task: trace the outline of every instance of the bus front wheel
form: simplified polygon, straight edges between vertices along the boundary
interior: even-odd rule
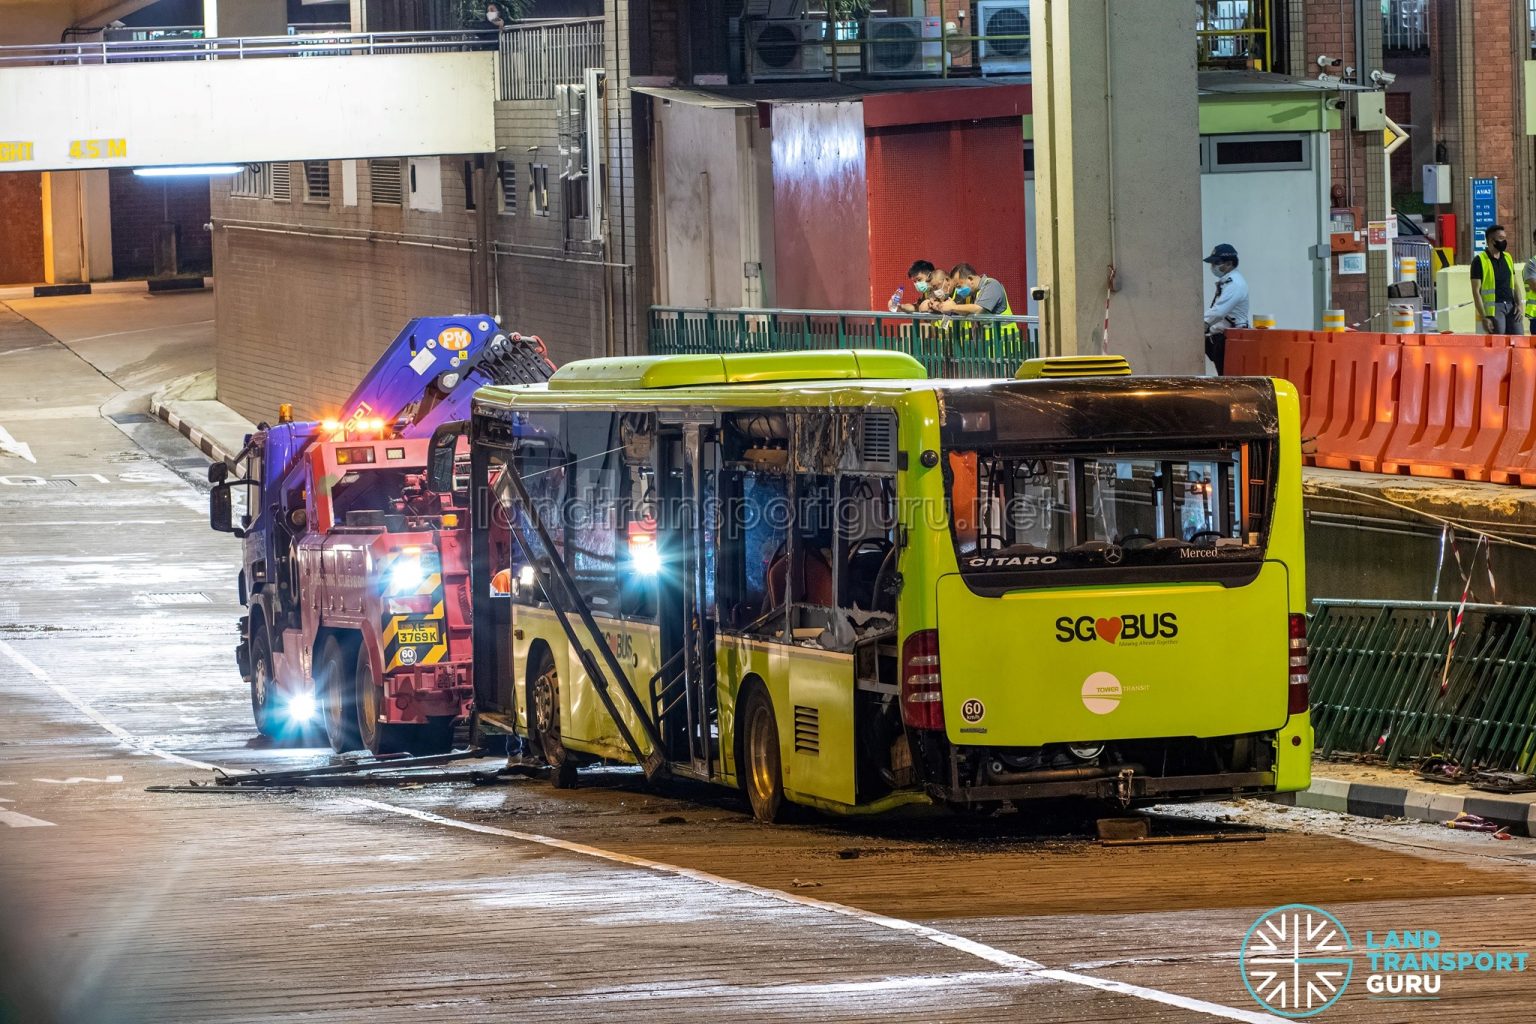
[[[763,687],[754,684],[749,691],[743,709],[743,785],[755,819],[767,823],[784,821],[786,806],[783,788],[779,735],[771,699]]]
[[[559,686],[557,672],[551,652],[546,648],[541,650],[529,686],[528,726],[531,744],[555,770],[553,782],[556,789],[574,788],[576,781],[576,763],[566,751],[561,740]]]

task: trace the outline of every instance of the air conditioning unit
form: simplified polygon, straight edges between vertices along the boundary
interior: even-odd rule
[[[826,21],[811,19],[756,21],[748,24],[746,38],[749,74],[752,80],[761,80],[828,77],[828,55],[825,48]]]
[[[980,43],[980,62],[983,75],[1000,74],[1025,74],[1031,72],[1031,53],[1029,3],[1025,0],[977,0],[976,7],[978,27],[977,34],[983,37]],[[1012,36],[1021,38],[995,38]]]
[[[942,22],[938,17],[873,17],[864,21],[864,72],[872,76],[915,76],[941,73],[941,52]]]

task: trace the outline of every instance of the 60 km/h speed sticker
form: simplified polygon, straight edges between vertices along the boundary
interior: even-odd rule
[[[978,722],[985,716],[985,708],[983,703],[976,699],[969,699],[964,702],[961,708],[961,715],[968,722]]]

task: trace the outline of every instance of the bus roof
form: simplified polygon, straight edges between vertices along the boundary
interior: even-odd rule
[[[786,382],[889,380],[923,380],[928,376],[921,363],[906,353],[877,350],[832,350],[828,351],[635,356],[580,360],[559,368],[547,383],[550,391],[611,391]]]

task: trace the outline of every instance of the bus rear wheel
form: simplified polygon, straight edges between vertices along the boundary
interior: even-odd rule
[[[742,712],[743,733],[742,748],[743,754],[742,783],[755,819],[767,823],[778,823],[785,819],[787,807],[783,789],[779,734],[770,696],[761,686],[753,685],[749,691]]]
[[[553,780],[555,788],[574,788],[576,781],[576,763],[566,751],[561,740],[559,686],[558,677],[552,654],[548,649],[542,649],[536,663],[529,688],[528,725],[530,744],[556,772]]]

